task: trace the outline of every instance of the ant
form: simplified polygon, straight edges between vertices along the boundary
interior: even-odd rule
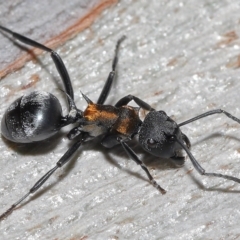
[[[114,58],[112,64],[112,69],[96,103],[92,102],[86,95],[82,94],[88,105],[84,111],[77,108],[74,101],[74,94],[70,78],[67,70],[60,56],[53,50],[41,44],[15,32],[13,32],[7,28],[0,26],[0,30],[11,35],[16,39],[23,43],[40,49],[44,51],[49,52],[65,87],[69,111],[67,115],[63,117],[61,106],[58,99],[50,93],[39,91],[35,91],[27,95],[20,97],[11,104],[3,116],[1,124],[1,134],[8,140],[19,143],[28,143],[45,140],[57,133],[62,128],[70,124],[78,124],[66,135],[70,140],[76,139],[74,143],[59,160],[54,167],[38,180],[28,192],[0,216],[0,221],[6,217],[31,194],[37,191],[49,178],[56,170],[71,160],[72,155],[77,151],[82,144],[99,136],[101,137],[101,144],[108,149],[120,144],[129,157],[139,165],[144,170],[152,185],[163,194],[167,193],[154,179],[145,165],[139,158],[131,147],[126,143],[138,135],[138,142],[145,151],[159,158],[166,158],[174,160],[179,163],[184,163],[184,157],[179,155],[179,151],[184,150],[187,154],[198,173],[206,176],[223,178],[240,183],[240,179],[232,176],[215,173],[206,172],[197,161],[190,151],[191,144],[188,138],[180,129],[180,127],[205,117],[215,114],[224,114],[229,118],[240,123],[240,119],[221,109],[212,110],[178,124],[173,120],[163,111],[157,111],[148,104],[136,96],[128,95],[122,98],[114,105],[105,105],[104,103],[107,98],[115,77],[118,58],[118,54],[120,45],[125,38],[125,35],[117,41]],[[140,107],[148,112],[143,121],[139,118],[139,113]],[[128,105],[130,101],[134,101],[139,107],[133,107]]]

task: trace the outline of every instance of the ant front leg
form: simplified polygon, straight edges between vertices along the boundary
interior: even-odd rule
[[[185,157],[181,156],[178,156],[176,152],[175,154],[176,155],[170,158],[176,163],[174,164],[177,164],[179,166],[183,165],[185,160]],[[181,133],[182,137],[182,139],[188,149],[192,148],[191,147],[191,143],[187,136],[185,134]]]
[[[182,147],[186,152],[188,155],[194,167],[198,172],[199,174],[212,177],[216,177],[223,178],[229,180],[236,181],[234,182],[240,183],[240,179],[232,176],[216,173],[210,173],[205,171],[198,162],[192,154],[187,147],[181,140],[176,137],[175,138],[176,140]]]
[[[138,157],[134,151],[127,145],[128,144],[121,139],[119,137],[117,140],[120,142],[123,148],[130,158],[134,161],[139,165],[140,165],[143,170],[144,170],[153,186],[159,190],[162,194],[165,194],[166,192],[166,190],[161,187],[154,179],[145,165]]]
[[[240,179],[232,176],[215,173],[209,173],[204,170],[194,157],[190,151],[188,146],[183,143],[183,141],[177,138],[176,139],[176,140],[182,147],[185,150],[189,157],[195,169],[202,175],[222,178],[234,181],[240,183]],[[220,109],[216,109],[207,112],[195,117],[188,120],[177,125],[180,127],[187,124],[214,114],[224,114],[229,118],[239,123],[240,123],[240,119],[232,115],[224,110]],[[184,141],[187,139],[183,139]]]

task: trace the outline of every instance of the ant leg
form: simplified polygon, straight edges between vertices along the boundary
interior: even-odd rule
[[[65,164],[70,160],[71,160],[72,155],[74,154],[84,141],[85,140],[87,136],[83,134],[82,135],[81,139],[73,144],[68,150],[60,159],[56,164],[56,166],[49,171],[35,183],[33,187],[29,190],[30,191],[19,200],[15,203],[6,211],[1,215],[0,216],[0,221],[7,217],[10,213],[11,214],[14,209],[25,199],[31,194],[32,194],[38,190],[48,179],[57,169],[61,167]]]
[[[145,165],[138,157],[134,151],[122,140],[118,138],[117,140],[120,142],[123,148],[130,158],[134,161],[139,165],[140,165],[143,170],[144,170],[153,186],[159,190],[162,194],[164,194],[166,193],[166,189],[165,191],[160,185],[159,186],[152,176]]]
[[[133,100],[137,105],[145,110],[149,111],[153,111],[156,109],[154,109],[148,104],[142,100],[137,97],[136,97],[132,95],[128,95],[124,97],[119,100],[115,105],[115,107],[120,107],[124,105],[126,105],[131,101]]]
[[[183,165],[185,161],[185,157],[181,156],[178,156],[177,152],[176,151],[175,156],[171,157],[171,158],[175,164],[179,165],[179,166]],[[183,141],[188,149],[192,148],[191,147],[191,144],[189,139],[188,138],[185,134],[181,133],[182,135],[182,137]]]
[[[187,136],[185,134],[181,133],[182,134],[182,138],[186,145],[189,150],[191,147],[191,143]]]
[[[239,123],[240,123],[240,119],[239,119],[227,112],[221,109],[214,109],[216,110],[212,110],[207,112],[195,117],[188,120],[179,124],[178,123],[178,127],[180,127],[187,124],[202,118],[215,114],[219,114],[223,113],[229,118]]]
[[[175,138],[176,140],[182,147],[186,152],[188,155],[194,167],[199,173],[199,174],[207,176],[216,177],[222,178],[234,181],[238,183],[240,183],[240,179],[232,176],[226,175],[215,173],[209,173],[205,171],[194,157],[191,152],[190,152],[188,148],[181,140],[176,137]]]
[[[120,45],[122,42],[126,37],[127,36],[122,36],[117,42],[115,50],[115,54],[114,57],[112,64],[112,70],[109,74],[108,78],[106,82],[98,99],[97,104],[104,104],[105,101],[110,91],[112,84],[113,81],[115,77],[116,73],[116,68],[118,61],[118,54]]]
[[[0,29],[10,34],[15,38],[21,42],[26,44],[40,49],[51,53],[51,56],[54,62],[58,72],[60,75],[64,85],[66,93],[73,99],[74,99],[74,95],[70,78],[67,70],[60,56],[53,50],[39,43],[24,36],[10,30],[2,26],[0,26]],[[68,98],[69,108],[70,110],[70,103]]]
[[[69,112],[67,116],[63,117],[62,116],[60,127],[61,128],[70,124],[75,123],[80,119],[83,117],[83,111],[77,108],[75,103],[73,99],[66,93],[65,93],[68,99],[69,105]]]

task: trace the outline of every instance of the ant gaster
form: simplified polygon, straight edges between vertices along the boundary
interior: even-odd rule
[[[136,135],[138,135],[138,141],[144,150],[157,157],[172,159],[182,164],[184,157],[179,156],[178,152],[183,149],[189,157],[195,169],[202,175],[224,178],[230,180],[240,183],[240,179],[232,176],[215,173],[209,173],[205,171],[190,152],[190,142],[187,136],[181,132],[180,127],[187,124],[210,115],[223,113],[228,117],[240,124],[240,120],[224,110],[218,109],[207,112],[179,124],[174,121],[163,111],[157,111],[148,104],[137,97],[130,95],[123,97],[113,106],[104,104],[110,90],[115,75],[118,58],[119,46],[125,37],[120,38],[117,43],[111,71],[96,103],[92,102],[88,97],[82,94],[88,105],[84,111],[78,109],[75,104],[74,99],[74,95],[70,78],[67,70],[61,58],[56,52],[49,48],[24,36],[14,32],[4,27],[0,26],[1,31],[8,33],[21,42],[43,50],[49,52],[62,79],[67,97],[69,112],[66,116],[63,116],[61,106],[57,98],[52,94],[40,91],[35,91],[19,98],[13,103],[9,107],[3,117],[1,125],[1,132],[4,137],[11,141],[21,143],[29,143],[44,140],[52,136],[65,126],[74,123],[79,124],[68,133],[68,139],[76,139],[74,144],[69,148],[52,169],[39,179],[27,193],[0,216],[0,221],[8,215],[25,199],[39,189],[56,170],[68,162],[72,156],[84,142],[88,141],[96,137],[101,136],[101,144],[107,148],[111,148],[116,145],[120,144],[131,159],[141,166],[147,175],[152,185],[156,188],[163,194],[166,192],[154,179],[149,171],[133,150],[127,143]],[[149,112],[143,121],[140,120],[139,113],[140,108]],[[133,107],[128,105],[129,101],[134,101],[139,107]]]

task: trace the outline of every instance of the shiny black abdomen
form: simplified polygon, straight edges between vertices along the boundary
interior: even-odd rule
[[[57,98],[52,94],[40,91],[34,91],[28,95],[24,95],[13,102],[9,107],[5,113],[2,119],[1,126],[1,132],[4,137],[12,141],[21,143],[25,143],[43,140],[50,137],[59,131],[62,115],[62,109],[60,104]]]

